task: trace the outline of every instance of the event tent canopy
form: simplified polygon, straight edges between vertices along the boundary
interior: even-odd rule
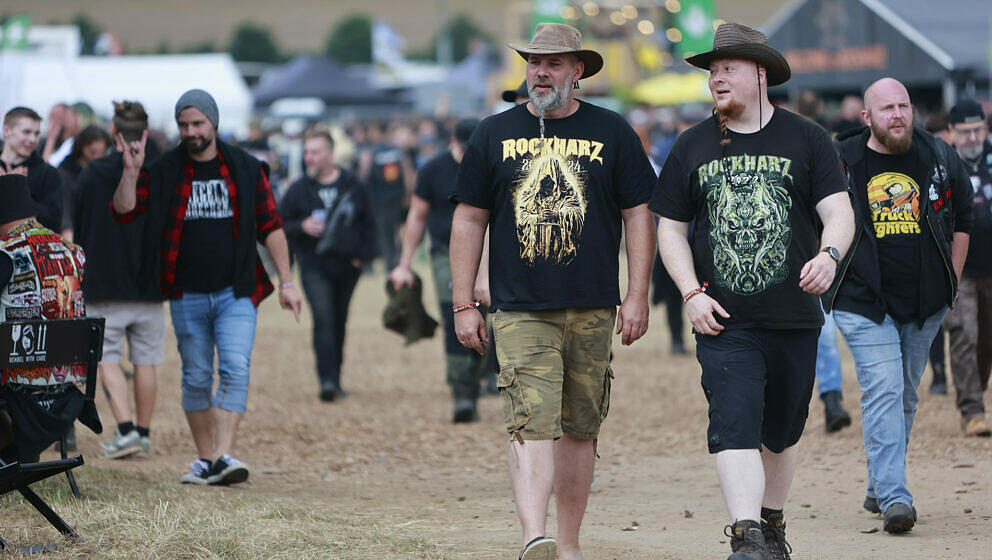
[[[792,0],[766,26],[770,44],[782,52],[792,68],[792,79],[782,87],[793,92],[805,89],[825,91],[860,91],[874,81],[884,76],[896,78],[911,87],[944,87],[945,102],[953,102],[954,87],[974,87],[986,83],[990,73],[990,9],[987,0],[808,0]]]
[[[330,58],[304,55],[296,58],[263,77],[261,81],[253,88],[252,93],[256,107],[267,107],[277,100],[292,98],[314,98],[322,100],[327,107],[346,106],[391,105],[404,103],[402,97],[394,92],[375,89],[369,86],[365,77],[352,75]]]

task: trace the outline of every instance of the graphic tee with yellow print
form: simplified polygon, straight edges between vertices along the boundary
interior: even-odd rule
[[[618,114],[581,101],[577,112],[562,119],[545,119],[545,137],[541,139],[539,121],[523,104],[484,120],[475,131],[461,163],[451,200],[490,210],[490,289],[494,307],[507,310],[560,309],[570,307],[607,307],[619,305],[619,250],[622,231],[621,210],[649,202],[656,178],[639,139],[628,123]]]
[[[878,250],[881,286],[887,313],[900,323],[913,321],[919,304],[920,245],[922,228],[920,220],[922,199],[927,193],[921,189],[921,184],[926,185],[927,170],[920,164],[916,149],[912,148],[904,154],[881,154],[866,147],[866,161],[868,173],[867,192],[869,210]]]

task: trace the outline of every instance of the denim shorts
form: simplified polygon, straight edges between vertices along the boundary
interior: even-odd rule
[[[763,446],[776,454],[798,442],[804,429],[814,383],[819,329],[768,329],[752,328],[726,330],[715,336],[696,334],[697,357],[702,367],[702,386],[709,405],[709,425],[707,439],[710,454],[730,449],[759,449]]]
[[[185,411],[194,412],[214,407],[243,414],[246,409],[250,359],[255,333],[257,313],[254,305],[249,297],[236,298],[232,287],[211,293],[185,293],[182,298],[170,300],[170,312],[182,364],[182,406]],[[219,382],[214,392],[214,362],[215,348],[217,357]]]

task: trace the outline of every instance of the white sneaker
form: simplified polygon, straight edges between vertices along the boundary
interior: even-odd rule
[[[201,459],[198,459],[190,463],[190,471],[182,476],[180,480],[182,484],[187,484],[208,485],[208,475],[210,471],[210,465]]]
[[[101,442],[101,458],[108,459],[121,459],[142,451],[142,439],[136,430],[132,430],[126,434],[122,434],[115,429],[114,438]]]
[[[208,484],[215,485],[224,485],[245,482],[249,476],[249,470],[246,464],[226,454],[216,460],[211,467],[207,480]]]

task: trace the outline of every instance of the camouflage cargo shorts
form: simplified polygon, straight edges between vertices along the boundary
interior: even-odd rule
[[[540,440],[555,439],[564,434],[580,439],[596,439],[602,422],[608,414],[612,373],[609,364],[612,338],[617,310],[612,308],[575,308],[541,311],[496,311],[493,317],[496,349],[501,370],[497,379],[503,404],[505,424],[509,433],[522,440]]]

